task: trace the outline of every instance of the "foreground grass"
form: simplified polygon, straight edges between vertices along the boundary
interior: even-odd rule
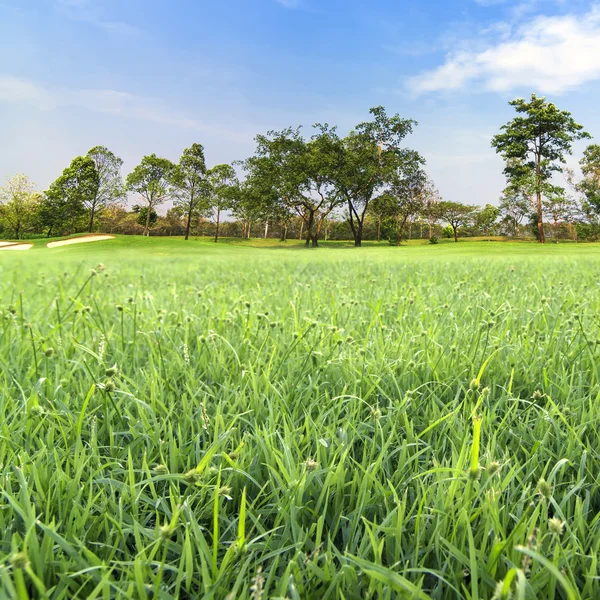
[[[295,251],[136,238],[1,256],[0,411],[0,598],[480,598],[507,597],[509,590],[521,598],[598,598],[600,387],[598,359],[600,250],[595,246],[538,248],[534,245],[460,244],[442,247],[335,249]]]

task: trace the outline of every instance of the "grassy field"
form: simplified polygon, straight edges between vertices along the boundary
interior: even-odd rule
[[[359,250],[336,242],[306,251],[294,243],[212,244],[207,240],[121,238],[48,250],[41,239],[31,251],[0,255],[0,598],[104,599],[197,598],[332,598],[600,598],[600,246],[470,243],[393,247],[371,244]]]

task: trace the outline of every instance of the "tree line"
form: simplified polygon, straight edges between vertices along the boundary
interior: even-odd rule
[[[492,139],[492,145],[504,160],[507,184],[498,205],[478,206],[443,200],[425,170],[425,158],[404,144],[418,123],[388,113],[381,106],[370,109],[370,119],[359,124],[344,137],[330,124],[315,124],[307,137],[300,128],[288,128],[256,136],[255,154],[242,161],[207,167],[203,145],[196,143],[184,150],[178,163],[151,153],[123,179],[122,160],[106,147],[96,146],[84,156],[76,157],[46,191],[40,193],[25,175],[14,175],[0,190],[0,235],[18,238],[36,235],[56,236],[85,231],[103,231],[148,234],[152,231],[185,236],[209,232],[217,242],[223,227],[228,235],[255,236],[258,223],[264,237],[276,235],[284,242],[291,234],[305,240],[306,246],[318,246],[320,239],[344,237],[360,247],[364,239],[386,239],[395,245],[414,235],[415,227],[434,243],[441,234],[458,240],[459,234],[514,235],[532,234],[545,243],[547,222],[556,241],[564,230],[572,237],[597,239],[600,229],[600,145],[590,145],[584,152],[578,177],[564,165],[575,141],[591,137],[569,114],[534,94],[528,102],[520,98],[510,103],[518,114]],[[168,201],[173,205],[166,216],[159,216],[157,210]],[[136,203],[129,211],[125,200],[132,195]],[[556,174],[564,175],[565,186],[557,185]]]

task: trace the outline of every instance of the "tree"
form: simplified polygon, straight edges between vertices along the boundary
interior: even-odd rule
[[[440,217],[439,212],[439,204],[442,200],[439,191],[436,187],[434,182],[430,179],[426,183],[424,194],[424,205],[422,211],[422,215],[425,219],[428,225],[428,238],[431,240],[433,236],[433,230],[434,226]]]
[[[51,184],[45,195],[40,212],[41,223],[48,231],[48,237],[55,228],[65,229],[71,233],[75,232],[80,227],[84,228],[82,221],[87,207],[91,206],[98,191],[100,179],[94,160],[90,156],[80,157],[75,158],[56,181]]]
[[[427,176],[417,163],[413,163],[410,168],[399,171],[393,178],[390,185],[388,194],[395,200],[395,208],[394,212],[397,223],[397,245],[400,245],[404,233],[404,229],[409,218],[420,214],[424,207],[427,182]]]
[[[151,207],[138,205],[134,205],[131,210],[138,215],[136,219],[137,223],[145,228],[144,231],[149,231],[149,229],[155,225],[158,219],[158,214],[155,209]],[[144,235],[148,235],[145,232]]]
[[[519,226],[525,217],[531,213],[531,201],[527,194],[523,192],[521,188],[509,185],[503,192],[500,201],[499,207],[500,215],[505,221],[509,223],[514,235],[517,236],[519,231]]]
[[[369,109],[373,119],[358,125],[343,141],[343,150],[342,159],[335,173],[334,185],[346,204],[348,211],[348,220],[353,234],[355,246],[362,246],[364,222],[371,200],[383,192],[385,187],[396,174],[407,166],[412,169],[413,163],[423,164],[424,160],[416,152],[401,148],[402,140],[413,131],[416,121],[402,118],[397,114],[390,117],[382,106]]]
[[[146,221],[143,235],[149,235],[150,221],[152,211],[158,206],[164,203],[170,196],[172,192],[172,185],[175,169],[175,165],[168,159],[157,157],[155,153],[144,157],[139,165],[127,176],[126,183],[128,190],[139,195],[149,209],[146,213]]]
[[[207,175],[208,189],[208,207],[212,214],[212,218],[215,225],[215,243],[218,243],[220,220],[222,211],[230,209],[232,205],[234,192],[237,188],[236,186],[237,182],[236,173],[233,167],[227,164],[221,164],[211,168]]]
[[[377,241],[381,242],[381,225],[384,220],[392,217],[395,213],[397,205],[396,200],[390,193],[386,192],[372,199],[369,206],[369,213],[374,216],[377,222]]]
[[[491,235],[492,230],[500,214],[500,209],[497,207],[487,203],[486,206],[476,212],[474,216],[476,226],[487,236]]]
[[[244,169],[247,174],[246,192],[252,197],[254,206],[265,214],[265,201],[270,204],[270,211],[276,213],[294,212],[303,219],[306,241],[305,246],[318,247],[318,238],[324,221],[334,208],[344,201],[333,183],[334,176],[341,165],[342,144],[333,127],[317,124],[314,128],[318,131],[308,142],[301,136],[299,128],[295,129],[290,128],[280,131],[271,131],[264,135],[257,136],[257,149],[255,155],[244,162]]]
[[[121,174],[122,160],[104,146],[96,146],[88,151],[87,156],[93,161],[97,174],[97,185],[93,193],[85,201],[85,205],[90,213],[88,229],[89,233],[93,231],[95,217],[105,208],[118,202],[124,198],[125,192]]]
[[[600,215],[600,145],[593,144],[587,147],[580,162],[583,175],[581,182],[577,185],[577,189],[584,195],[587,206],[598,215]]]
[[[174,205],[185,217],[185,240],[189,239],[190,230],[193,217],[199,216],[207,209],[208,201],[208,188],[206,180],[207,172],[203,146],[196,143],[184,150],[179,163],[173,171],[173,185]]]
[[[461,203],[448,201],[443,201],[439,203],[439,213],[442,218],[448,221],[449,224],[452,228],[455,242],[458,242],[458,229],[470,223],[477,211],[477,207],[475,206],[465,205]]]
[[[17,174],[11,178],[7,178],[6,183],[3,187],[0,187],[0,222],[8,229],[13,232],[16,239],[22,239],[23,233],[32,225],[36,210],[39,203],[39,195],[36,193],[34,185],[25,174]]]
[[[574,201],[567,196],[565,190],[562,188],[555,188],[554,192],[548,196],[545,208],[546,213],[551,220],[553,225],[554,235],[554,240],[558,245],[559,237],[559,229],[560,223],[571,219],[573,216],[575,206]]]
[[[539,243],[545,243],[543,220],[544,209],[542,198],[551,180],[553,173],[562,171],[561,164],[565,164],[565,156],[572,153],[572,141],[590,137],[580,124],[576,123],[569,112],[558,109],[555,105],[532,94],[530,102],[520,98],[509,103],[522,116],[518,116],[501,128],[502,133],[495,135],[491,144],[506,161],[505,174],[510,178],[521,177],[528,172],[533,175],[536,203],[538,239]]]

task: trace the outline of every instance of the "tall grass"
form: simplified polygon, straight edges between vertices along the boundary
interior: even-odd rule
[[[284,253],[187,260],[131,255],[124,259],[106,252],[104,268],[89,256],[61,254],[60,260],[25,257],[1,262],[0,405],[0,597],[24,598],[509,598],[600,598],[598,555],[600,544],[600,500],[599,257],[472,257],[398,260],[391,250],[371,255],[323,250],[318,254]]]

